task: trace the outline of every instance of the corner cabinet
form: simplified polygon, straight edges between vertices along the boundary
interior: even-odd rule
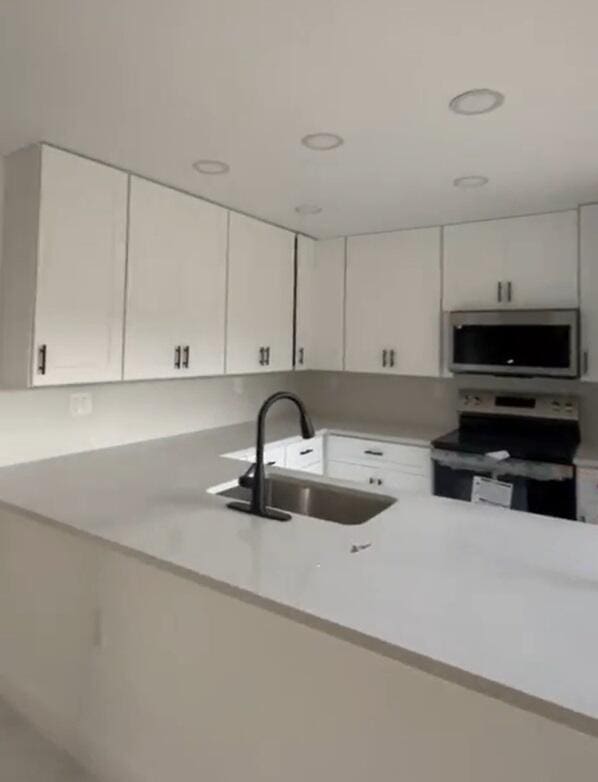
[[[6,386],[20,387],[115,381],[122,378],[122,339],[123,333],[128,175],[111,167],[44,145],[37,145],[20,151],[6,158],[6,182],[4,248],[0,288],[2,380]]]
[[[345,246],[345,238],[315,241],[299,235],[297,247],[297,287],[295,369],[343,370]]]
[[[578,306],[578,271],[577,264],[578,242],[578,219],[576,210],[562,212],[452,225],[444,227],[444,276],[443,309],[447,311],[470,309],[529,308],[533,309],[556,308],[574,308]]]
[[[224,374],[225,303],[226,293],[226,262],[228,213],[225,209],[179,191],[133,176],[130,191],[128,257],[124,376],[125,380]]]
[[[229,256],[226,367],[227,374],[285,371],[293,368],[293,319],[295,234],[237,213],[231,213],[229,229]]]
[[[346,327],[345,368],[349,371],[407,375],[438,376],[440,369],[440,303],[441,289],[440,228],[429,228],[351,237],[347,242],[346,299]]]

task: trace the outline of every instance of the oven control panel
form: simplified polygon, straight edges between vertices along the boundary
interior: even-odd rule
[[[578,398],[574,396],[563,394],[544,394],[518,393],[510,391],[501,392],[485,390],[460,390],[458,400],[458,411],[486,414],[519,416],[568,420],[578,420],[579,416]]]

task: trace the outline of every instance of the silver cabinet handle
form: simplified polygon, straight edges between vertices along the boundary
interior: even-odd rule
[[[387,357],[388,351],[385,349],[383,349],[382,354],[382,365],[385,369],[387,366]]]
[[[38,357],[37,372],[41,375],[45,375],[46,371],[47,359],[47,344],[43,344],[38,347]]]
[[[395,366],[395,351],[396,350],[392,349],[389,352],[390,359],[389,361],[389,365],[391,368]]]
[[[502,301],[502,282],[498,280],[497,287],[497,300],[500,304]]]
[[[302,347],[298,349],[298,364],[303,366],[304,362],[304,352],[305,352],[303,347]]]
[[[176,369],[180,369],[181,367],[181,347],[180,345],[175,347],[174,354],[174,368]]]
[[[507,301],[510,302],[512,301],[512,283],[511,281],[507,281]]]
[[[190,365],[190,347],[191,346],[187,345],[183,347],[183,352],[182,367],[186,369],[188,369]]]
[[[583,351],[583,367],[582,371],[584,375],[587,375],[589,371],[589,352],[587,349]]]
[[[379,456],[383,456],[384,454],[383,452],[378,450],[366,449],[365,451],[364,449],[364,454],[368,455]]]

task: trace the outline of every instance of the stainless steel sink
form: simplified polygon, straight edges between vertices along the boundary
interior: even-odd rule
[[[267,497],[266,501],[268,506],[281,510],[343,524],[353,525],[364,523],[395,503],[396,498],[314,482],[291,478],[278,476],[266,478]],[[217,493],[222,496],[248,502],[251,498],[251,489],[234,486]]]

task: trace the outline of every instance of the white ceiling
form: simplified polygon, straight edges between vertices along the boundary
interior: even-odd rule
[[[217,0],[0,0],[0,152],[7,153],[30,142],[45,140],[143,174],[272,221],[319,237],[565,208],[598,198],[598,4],[595,0]],[[474,87],[490,87],[506,93],[505,106],[492,114],[470,117],[458,116],[446,109],[451,96]],[[346,145],[329,153],[307,151],[298,140],[314,131],[334,131],[345,137]],[[218,158],[231,164],[230,174],[218,177],[199,176],[190,165],[198,158]],[[482,173],[491,183],[482,189],[461,191],[452,186],[454,177]],[[323,207],[321,215],[297,216],[293,207],[306,201]]]

